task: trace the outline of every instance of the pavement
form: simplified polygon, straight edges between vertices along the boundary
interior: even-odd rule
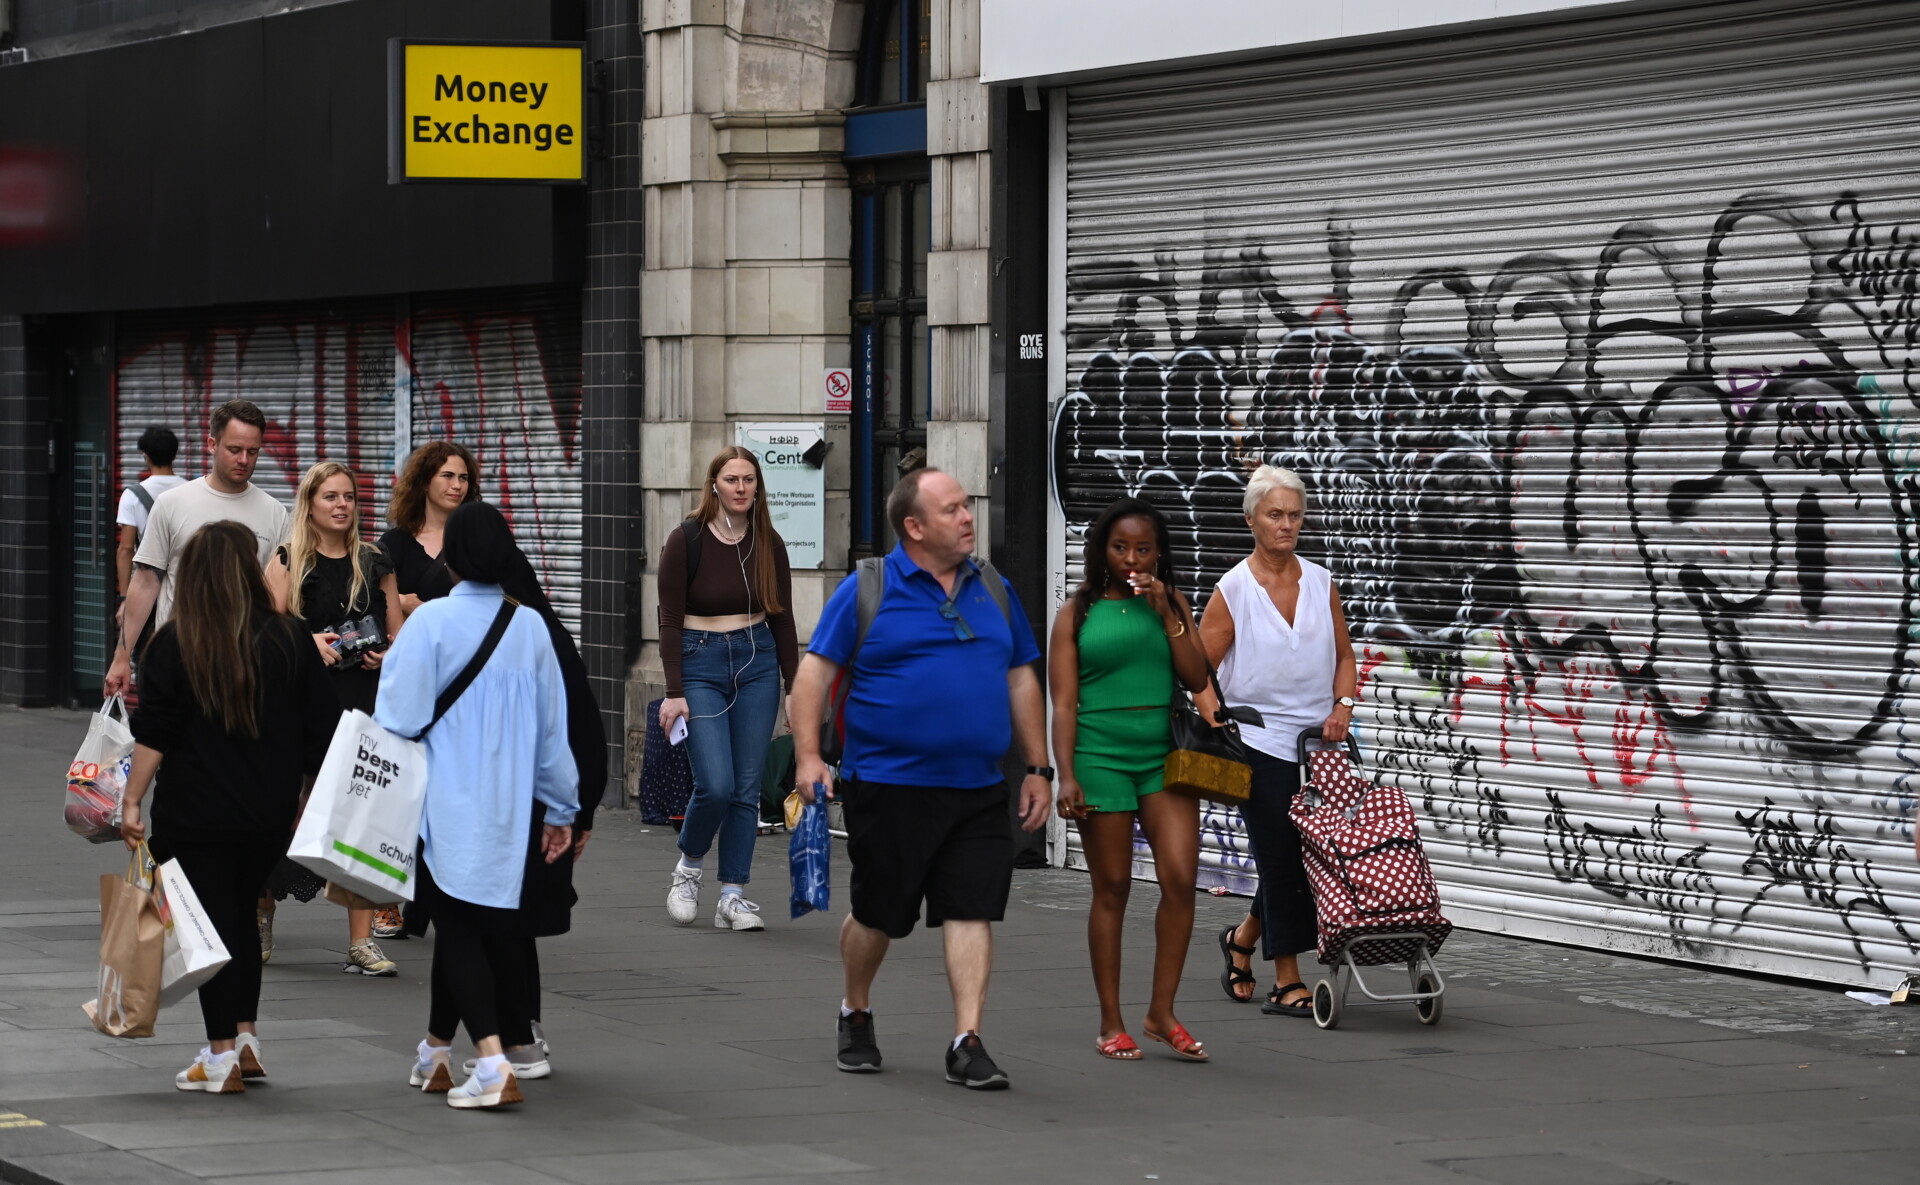
[[[387,1185],[673,1182],[1219,1182],[1624,1185],[1913,1181],[1920,1150],[1920,1008],[1868,1008],[1834,989],[1460,932],[1438,960],[1449,981],[1439,1025],[1421,1026],[1409,1006],[1351,1011],[1334,1032],[1225,1000],[1213,936],[1244,902],[1203,896],[1180,1017],[1214,1054],[1211,1064],[1184,1064],[1152,1045],[1141,1062],[1104,1062],[1091,1049],[1097,1022],[1084,948],[1085,877],[1058,869],[1018,873],[1007,920],[999,927],[985,1041],[1012,1079],[1011,1091],[975,1094],[943,1082],[942,1055],[951,1023],[936,934],[896,942],[874,997],[886,1073],[845,1076],[832,1067],[839,974],[832,915],[786,920],[784,836],[763,837],[754,886],[770,925],[758,935],[671,926],[662,907],[673,835],[621,811],[605,812],[577,879],[583,897],[571,935],[543,943],[545,1027],[554,1049],[555,1076],[525,1085],[526,1104],[496,1113],[458,1112],[403,1085],[426,1012],[431,939],[390,944],[403,973],[385,981],[344,975],[345,918],[326,902],[283,906],[260,1014],[270,1081],[236,1097],[175,1093],[170,1080],[204,1042],[192,1003],[164,1012],[155,1038],[124,1042],[95,1033],[79,1009],[95,982],[98,877],[123,865],[117,846],[90,847],[60,824],[60,776],[86,727],[83,713],[0,711],[0,1180],[41,1183],[220,1181],[229,1185],[301,1185],[375,1179]],[[1130,914],[1124,989],[1133,1021],[1144,1011],[1154,887],[1139,885]],[[845,860],[836,858],[835,891],[844,900]]]

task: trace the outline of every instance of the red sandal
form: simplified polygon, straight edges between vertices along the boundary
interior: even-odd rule
[[[1186,1060],[1203,1062],[1210,1060],[1208,1053],[1202,1048],[1202,1043],[1192,1037],[1183,1024],[1176,1022],[1171,1031],[1163,1035],[1143,1025],[1143,1035],[1149,1039],[1166,1045],[1178,1056]]]
[[[1101,1056],[1116,1060],[1138,1060],[1141,1056],[1141,1049],[1126,1032],[1122,1031],[1111,1036],[1097,1041],[1096,1050]]]

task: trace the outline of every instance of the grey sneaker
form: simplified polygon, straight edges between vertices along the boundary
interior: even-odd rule
[[[881,1054],[877,1047],[873,1019],[870,1011],[862,1010],[838,1018],[838,1050],[836,1065],[841,1071],[853,1073],[875,1073],[881,1070]]]
[[[949,1047],[946,1056],[946,1080],[950,1083],[962,1085],[970,1089],[987,1090],[1006,1089],[1009,1085],[1008,1076],[990,1059],[978,1034],[969,1033],[958,1047]]]
[[[370,939],[365,941],[351,944],[348,953],[348,963],[342,968],[346,973],[377,977],[391,977],[397,975],[397,964],[387,957],[376,942]]]

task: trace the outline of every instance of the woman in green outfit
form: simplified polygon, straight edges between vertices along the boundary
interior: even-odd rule
[[[1087,934],[1101,1017],[1098,1053],[1119,1060],[1137,1060],[1141,1050],[1126,1031],[1118,1003],[1122,926],[1131,883],[1135,817],[1152,853],[1160,889],[1152,995],[1142,1032],[1188,1060],[1205,1061],[1208,1055],[1174,1015],[1173,1002],[1192,934],[1199,841],[1198,802],[1162,791],[1163,763],[1171,747],[1169,719],[1176,681],[1195,692],[1207,685],[1207,663],[1187,601],[1177,589],[1164,518],[1154,507],[1135,499],[1122,499],[1107,507],[1089,529],[1085,542],[1085,577],[1054,622],[1048,659],[1059,814],[1078,823],[1094,889]]]

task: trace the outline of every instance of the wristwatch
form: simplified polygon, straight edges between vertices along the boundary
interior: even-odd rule
[[[1357,700],[1350,696],[1343,696],[1336,699],[1336,705],[1344,706],[1350,709],[1357,707]]]
[[[1030,766],[1026,767],[1025,773],[1030,776],[1040,776],[1050,781],[1055,778],[1055,772],[1052,766]]]

